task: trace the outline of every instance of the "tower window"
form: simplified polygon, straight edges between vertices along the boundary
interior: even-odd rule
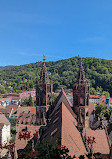
[[[87,111],[86,116],[88,116],[88,112]]]

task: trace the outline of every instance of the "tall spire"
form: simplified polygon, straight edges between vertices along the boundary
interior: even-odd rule
[[[44,83],[49,83],[49,79],[46,66],[45,63],[45,59],[46,61],[45,56],[46,55],[43,55],[44,59],[43,57],[43,64],[40,76],[40,83],[46,84]]]
[[[81,61],[80,65],[79,76],[78,80],[80,84],[81,81],[81,83],[86,81],[85,74],[82,63],[82,56],[80,61]]]
[[[43,61],[45,64],[45,59],[46,61],[45,56],[45,55],[42,56],[44,57]]]
[[[81,56],[80,64],[79,75],[77,81],[78,82],[73,85],[73,103],[74,111],[78,116],[78,125],[79,129],[82,129],[82,127],[89,127],[89,114],[88,116],[89,109],[88,111],[89,107],[88,108],[89,104],[89,99],[90,87],[90,83],[87,79],[86,81],[85,74],[82,63],[82,58]]]
[[[42,57],[44,57],[43,60],[43,64],[40,76],[40,80],[39,81],[36,85],[36,102],[37,106],[40,106],[40,111],[39,109],[40,117],[41,119],[41,114],[43,111],[43,109],[45,109],[45,113],[49,108],[49,107],[52,103],[52,96],[53,88],[53,84],[54,83],[50,82],[49,77],[48,75],[46,66],[45,61],[45,55]]]

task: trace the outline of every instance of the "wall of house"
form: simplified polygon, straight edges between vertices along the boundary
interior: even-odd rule
[[[2,130],[2,145],[4,145],[4,144],[9,142],[11,137],[10,130],[10,125],[6,126],[8,125],[4,125],[3,129]]]
[[[90,103],[98,104],[99,103],[99,99],[91,98],[89,100]]]

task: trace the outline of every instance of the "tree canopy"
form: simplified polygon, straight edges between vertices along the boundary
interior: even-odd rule
[[[24,90],[29,90],[33,88],[35,88],[36,80],[38,81],[40,77],[40,73],[42,65],[42,62],[36,62],[38,63],[33,63],[25,65],[15,66],[13,67],[0,70],[0,84],[4,87],[2,92],[0,88],[0,93],[5,92],[5,91],[10,92],[10,91],[19,93],[20,92]],[[98,92],[108,91],[112,96],[112,60],[107,60],[95,58],[83,58],[83,65],[85,72],[86,78],[91,80],[90,81],[91,87],[91,91],[94,95]],[[47,70],[52,74],[49,78],[53,80],[54,88],[54,90],[61,88],[70,89],[72,89],[73,81],[76,82],[80,65],[80,57],[74,57],[64,60],[60,60],[55,62],[51,61],[50,62],[46,62]],[[12,87],[12,90],[8,88]],[[6,81],[5,83],[2,81]]]
[[[96,117],[102,118],[108,120],[110,119],[110,113],[108,109],[108,106],[105,104],[100,104],[96,106],[95,109],[95,113]]]

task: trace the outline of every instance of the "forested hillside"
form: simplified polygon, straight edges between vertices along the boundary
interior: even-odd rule
[[[36,62],[38,63],[33,63],[25,65],[10,67],[12,68],[7,68],[3,70],[0,70],[0,85],[1,83],[0,89],[0,93],[4,93],[10,90],[9,89],[10,87],[14,88],[10,91],[16,92],[20,92],[22,90],[28,90],[36,87],[35,86],[36,80],[39,80],[39,77],[42,65],[42,62]],[[91,88],[91,92],[95,94],[95,89],[99,90],[100,91],[109,91],[112,96],[112,60],[108,60],[93,58],[83,58],[83,65],[87,79],[90,79],[91,84],[92,85],[90,86],[95,88]],[[79,69],[80,63],[80,57],[74,57],[72,58],[58,61],[54,62],[46,62],[47,69],[51,74],[50,78],[52,78],[54,85],[54,90],[58,88],[62,88],[72,89],[72,80],[76,81]],[[7,82],[2,82],[5,81]]]
[[[0,66],[0,70],[1,68],[2,70],[8,68],[13,67],[13,65],[10,65],[6,66]]]

